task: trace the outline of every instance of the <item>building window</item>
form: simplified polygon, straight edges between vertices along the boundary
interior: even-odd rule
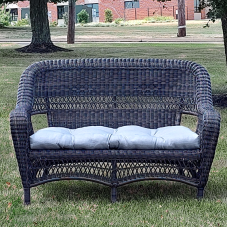
[[[21,8],[21,19],[30,19],[30,8]]]
[[[16,8],[12,8],[10,9],[6,9],[6,12],[10,11],[11,21],[17,21],[18,19],[18,9]]]
[[[199,7],[199,0],[194,0],[194,12],[196,13],[200,13],[201,11]]]
[[[133,1],[127,1],[123,2],[125,3],[125,9],[134,8],[139,8],[139,1],[137,0]]]
[[[63,14],[65,13],[64,6],[57,6],[58,18],[59,19],[63,19]]]
[[[94,17],[99,17],[99,4],[97,3],[93,3],[95,4],[86,4],[87,7],[91,7],[92,9],[93,18]]]

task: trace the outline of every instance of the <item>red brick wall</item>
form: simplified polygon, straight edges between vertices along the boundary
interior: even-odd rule
[[[127,20],[134,20],[135,18],[135,9],[129,9],[125,10],[125,18],[127,18]]]
[[[19,8],[29,8],[30,4],[29,5],[29,1],[18,1],[17,5],[18,5]]]
[[[186,19],[189,20],[194,20],[194,0],[186,0],[185,4],[186,2],[186,11],[185,9]]]
[[[104,23],[105,19],[104,12],[106,8],[112,10],[113,16],[114,19],[119,18],[125,18],[126,20],[143,19],[149,16],[157,15],[168,16],[172,16],[176,19],[176,11],[178,8],[178,0],[172,0],[165,3],[151,0],[140,0],[140,8],[132,9],[124,9],[124,0],[99,0],[99,21]],[[185,14],[187,20],[194,20],[194,0],[185,0],[185,4],[186,6],[185,10]],[[57,5],[53,3],[48,3],[48,11],[51,11],[51,18],[49,18],[50,22],[57,21]],[[18,10],[18,19],[21,19],[21,8],[29,8],[29,1],[19,1],[18,4],[19,9]],[[84,5],[84,0],[77,0],[76,5]],[[201,15],[202,19],[206,18],[205,10],[202,10]]]
[[[77,0],[76,3],[76,5],[84,5],[84,0]]]
[[[21,20],[21,8],[29,8],[30,6],[30,5],[29,1],[20,1],[17,3],[18,7],[18,20]]]
[[[47,4],[48,8],[48,12],[51,12],[51,17],[49,17],[49,22],[57,21],[57,5],[53,3],[49,3]],[[29,8],[30,6],[29,1],[20,1],[17,3],[19,8],[18,9],[18,20],[21,20],[21,8]]]
[[[204,8],[201,12],[201,19],[206,19],[207,18],[205,9]]]
[[[99,3],[99,20],[100,22],[104,22],[105,20],[105,16],[104,12],[107,8],[108,9],[112,10],[113,16],[114,19],[119,18],[124,18],[124,0],[100,0]]]
[[[104,14],[104,10],[108,8],[112,10],[114,19],[119,18],[119,17],[124,18],[127,20],[139,19],[143,19],[146,17],[154,15],[167,16],[172,16],[176,19],[176,11],[178,8],[178,0],[172,0],[165,3],[149,0],[139,0],[140,2],[140,8],[134,9],[125,9],[124,11],[124,0],[100,0],[99,3],[99,19],[102,23],[105,19]],[[185,4],[186,6],[185,11],[187,21],[188,20],[193,20],[194,18],[194,0],[185,0]]]
[[[49,17],[49,22],[51,22],[56,21],[56,23],[58,19],[57,18],[57,4],[51,3],[47,3],[48,8],[48,12],[51,12],[51,17]]]

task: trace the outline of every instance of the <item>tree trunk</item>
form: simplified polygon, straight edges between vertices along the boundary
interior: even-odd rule
[[[30,0],[30,15],[31,19],[32,37],[32,43],[35,45],[41,45],[39,46],[48,45],[46,44],[52,45],[52,42],[50,37],[50,33],[48,17],[47,0]]]
[[[180,37],[185,37],[186,35],[186,28],[185,13],[185,0],[178,0],[178,32],[177,36]]]
[[[48,17],[47,0],[30,0],[30,15],[32,34],[32,39],[31,43],[27,46],[17,49],[18,51],[23,52],[32,53],[30,52],[37,53],[42,53],[60,51],[65,51],[66,49],[58,47],[53,44],[51,40],[50,33]]]
[[[69,0],[69,4],[68,19],[68,25],[67,42],[69,44],[73,44],[75,39],[75,0]]]
[[[223,34],[224,42],[225,51],[226,61],[226,65],[227,63],[227,14],[225,14],[221,17],[222,25]]]

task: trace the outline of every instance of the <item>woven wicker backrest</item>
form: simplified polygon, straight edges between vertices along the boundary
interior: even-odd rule
[[[57,126],[73,128],[82,127],[92,125],[100,125],[115,128],[125,125],[139,125],[144,127],[153,128],[161,127],[169,125],[175,125],[180,123],[180,117],[183,112],[197,113],[196,84],[197,79],[190,68],[190,62],[173,60],[143,59],[78,59],[76,60],[66,60],[46,61],[38,63],[30,67],[30,78],[32,85],[32,114],[47,113],[49,126]],[[17,99],[20,100],[20,94]]]

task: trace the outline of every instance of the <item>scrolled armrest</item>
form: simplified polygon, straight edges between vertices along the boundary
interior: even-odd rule
[[[17,105],[15,109],[10,112],[10,124],[11,126],[22,125],[27,124],[25,125],[31,126],[31,110],[28,105]]]
[[[216,146],[218,141],[219,134],[220,128],[220,119],[221,121],[220,115],[215,109],[211,108],[207,108],[202,111],[201,112],[198,117],[198,123],[197,132],[200,136],[201,152],[202,150],[200,168],[199,174],[200,176],[200,186],[203,187],[206,185],[211,167],[214,158]]]
[[[25,105],[19,105],[21,106],[16,106],[16,108],[10,112],[10,124],[12,137],[14,144],[14,145],[16,152],[17,152],[19,148],[21,148],[26,144],[28,144],[29,140],[29,136],[34,133],[33,130],[31,119],[31,112],[29,108]],[[28,147],[28,146],[29,145],[25,146]]]
[[[30,179],[28,173],[28,166],[31,166],[29,155],[30,142],[29,138],[32,133],[33,135],[33,130],[31,120],[31,113],[30,109],[25,106],[27,105],[21,106],[17,105],[15,109],[11,111],[10,116],[10,121],[11,133],[13,141],[15,151],[18,163],[19,169],[22,179],[22,183],[24,187],[24,188],[29,187],[30,183]]]
[[[202,142],[203,145],[208,143],[210,144],[213,142],[215,144],[215,148],[218,139],[220,128],[220,122],[221,118],[220,115],[215,109],[211,108],[206,108],[208,109],[200,109],[200,113],[198,117],[197,133],[201,136]]]
[[[15,109],[10,112],[10,120],[17,122],[21,121],[28,122],[29,120],[30,117],[31,119],[31,113],[28,108],[25,107],[27,106],[17,106]]]

